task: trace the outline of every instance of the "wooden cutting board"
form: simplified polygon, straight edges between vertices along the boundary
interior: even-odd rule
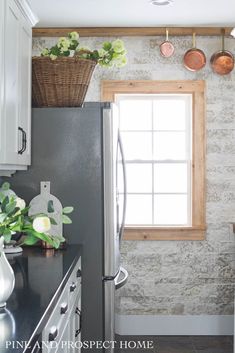
[[[51,235],[63,235],[62,212],[62,205],[60,201],[55,196],[50,193],[50,182],[48,181],[42,181],[40,184],[40,194],[33,198],[30,203],[29,215],[34,215],[38,213],[43,213],[51,217],[55,220],[57,224],[55,225],[51,225],[51,229],[48,233]],[[54,212],[50,212],[50,208],[54,208]],[[52,207],[49,206],[51,205]]]

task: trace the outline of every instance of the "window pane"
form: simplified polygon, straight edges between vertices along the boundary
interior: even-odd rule
[[[183,132],[155,132],[154,135],[154,158],[160,160],[185,160],[186,158],[186,152],[185,133]]]
[[[153,109],[153,115],[154,117],[153,122],[154,126],[154,130],[185,130],[186,126],[186,99],[175,99],[170,97],[166,99],[160,99],[154,100]]]
[[[152,165],[150,164],[131,164],[127,163],[126,165],[127,181],[127,192],[129,193],[133,192],[138,193],[144,192],[142,193],[151,192],[152,192]]]
[[[152,130],[152,102],[149,100],[140,100],[134,99],[132,100],[124,100],[120,102],[120,130]]]
[[[152,199],[151,195],[127,195],[127,202],[126,225],[144,224],[147,225],[152,224]]]
[[[122,132],[121,134],[123,145],[125,157],[126,160],[151,160],[152,158],[152,133],[150,132]]]
[[[186,163],[182,164],[177,164],[175,163],[171,164],[167,164],[163,163],[165,164],[155,164],[154,169],[154,190],[155,192],[164,193],[186,193],[187,191],[187,165]]]
[[[160,225],[187,225],[187,195],[154,195],[154,220],[155,224]]]

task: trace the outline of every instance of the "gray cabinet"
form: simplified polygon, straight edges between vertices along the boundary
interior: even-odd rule
[[[42,353],[80,353],[80,344],[79,346],[81,329],[81,259],[79,259],[72,272],[59,298],[57,303],[52,312],[42,332]]]
[[[0,98],[1,102],[0,109],[0,125],[1,129],[0,138],[0,175],[10,175],[16,170],[25,170],[30,163],[31,116],[31,58],[32,36],[32,27],[37,21],[30,9],[25,0],[2,0],[0,6],[0,82]]]

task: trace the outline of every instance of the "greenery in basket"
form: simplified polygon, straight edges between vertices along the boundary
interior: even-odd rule
[[[14,234],[21,233],[25,236],[21,244],[33,245],[40,240],[44,241],[56,248],[58,248],[60,244],[65,241],[64,237],[61,235],[51,236],[48,232],[53,224],[56,225],[55,219],[42,213],[29,216],[28,213],[30,207],[26,207],[25,201],[17,196],[10,188],[10,184],[6,182],[2,184],[0,191],[0,237],[3,236],[6,244],[10,242]],[[73,211],[73,207],[63,207],[62,222],[68,224],[72,223],[72,222],[68,215]],[[48,213],[53,212],[52,205],[48,203]]]
[[[74,56],[86,59],[90,59],[95,61],[101,66],[110,68],[113,67],[120,67],[124,66],[127,62],[126,54],[127,54],[123,41],[119,39],[115,40],[112,42],[107,41],[102,43],[102,48],[98,50],[92,50],[79,46],[79,34],[76,32],[69,33],[67,38],[63,37],[59,38],[57,44],[49,49],[48,48],[44,48],[41,53],[41,56],[47,56],[54,60],[58,57],[68,57]]]

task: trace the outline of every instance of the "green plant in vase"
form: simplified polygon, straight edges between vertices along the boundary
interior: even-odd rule
[[[51,245],[55,248],[59,248],[60,244],[65,241],[64,237],[60,234],[51,236],[49,233],[52,225],[56,223],[53,217],[48,217],[48,215],[41,213],[29,216],[28,212],[30,207],[26,205],[25,201],[16,195],[10,188],[10,184],[6,182],[2,184],[0,191],[0,237],[3,237],[6,245],[11,242],[12,238],[16,233],[20,233],[22,236],[22,240],[20,240],[20,245],[34,245],[40,240],[45,242]],[[62,217],[62,222],[68,224],[73,222],[68,215],[73,211],[73,207],[64,207]]]

